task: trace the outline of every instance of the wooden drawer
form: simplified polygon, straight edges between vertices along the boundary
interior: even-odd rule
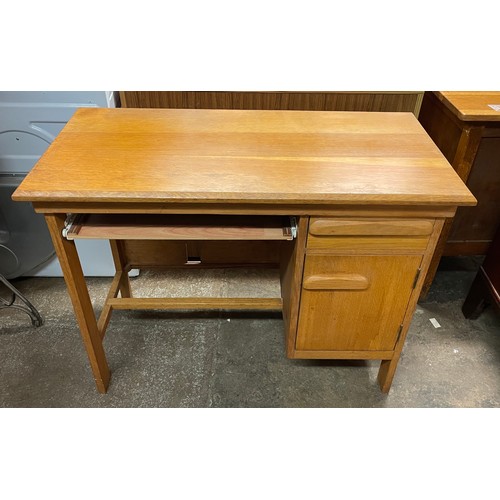
[[[434,219],[382,219],[358,218],[354,219],[348,218],[311,218],[307,246],[308,250],[313,249],[354,253],[361,251],[378,251],[387,252],[394,251],[410,253],[424,253],[434,226]]]

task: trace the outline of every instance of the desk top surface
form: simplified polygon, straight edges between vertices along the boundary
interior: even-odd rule
[[[500,92],[484,92],[470,91],[462,92],[458,91],[450,92],[446,91],[436,92],[439,99],[459,118],[464,121],[483,121],[500,122]]]
[[[474,198],[411,113],[201,110],[80,108],[74,115],[13,195],[13,199],[47,204],[65,202],[98,203],[241,203],[423,205],[468,205],[476,203]]]

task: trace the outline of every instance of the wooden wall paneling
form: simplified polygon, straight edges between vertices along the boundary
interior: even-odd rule
[[[210,109],[241,109],[286,110],[334,111],[367,111],[412,112],[418,116],[424,92],[290,92],[239,92],[221,91],[217,92],[201,91],[120,91],[122,107],[137,108],[187,108]]]
[[[283,96],[275,92],[270,92],[266,93],[262,92],[227,92],[224,94],[228,94],[226,109],[253,109],[272,110],[287,109],[283,104]]]

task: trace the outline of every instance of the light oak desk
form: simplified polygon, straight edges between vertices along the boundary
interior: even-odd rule
[[[126,109],[79,109],[14,194],[12,199],[32,202],[36,211],[46,216],[99,392],[105,392],[111,379],[102,340],[113,309],[283,309],[287,357],[298,359],[380,359],[379,383],[383,392],[389,391],[423,280],[445,219],[454,215],[457,205],[474,205],[474,198],[411,113]],[[280,267],[282,299],[162,298],[133,298],[127,273],[130,268],[177,266],[232,266],[237,265],[263,265]],[[117,270],[99,320],[95,317],[73,239],[80,237],[109,238]],[[67,214],[79,215],[65,228]]]

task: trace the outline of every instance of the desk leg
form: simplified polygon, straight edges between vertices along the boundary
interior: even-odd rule
[[[106,392],[110,378],[110,373],[94,313],[74,241],[68,241],[62,235],[66,214],[50,214],[45,217],[62,270],[78,323],[96,383],[98,391],[102,393]]]
[[[401,331],[395,346],[392,359],[382,361],[378,375],[378,381],[382,392],[388,393],[390,389],[406,338],[414,313],[424,281],[427,271],[435,253],[436,246],[442,232],[445,223],[445,219],[436,219],[434,225],[433,231],[429,239],[425,253],[420,264],[420,274],[416,282],[407,307],[406,313],[401,326]]]
[[[122,298],[132,298],[132,293],[130,285],[130,281],[128,275],[128,271],[126,268],[126,260],[124,251],[123,240],[109,240],[113,258],[116,271],[123,271],[123,277],[120,283],[119,288]]]
[[[378,374],[378,381],[380,388],[382,392],[387,394],[391,387],[395,373],[399,360],[399,353],[394,360],[382,360]]]

